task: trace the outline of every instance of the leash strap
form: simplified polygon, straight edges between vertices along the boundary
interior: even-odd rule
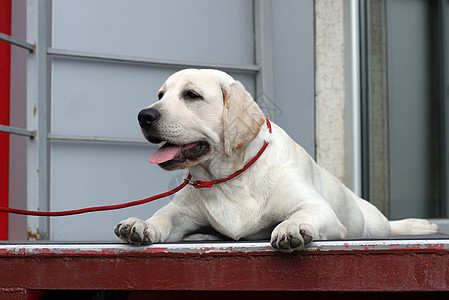
[[[192,176],[190,173],[179,186],[169,191],[143,199],[125,203],[114,205],[99,206],[73,210],[49,212],[24,210],[6,207],[0,207],[0,212],[23,215],[38,216],[46,216],[50,217],[74,215],[101,211],[116,210],[144,204],[153,201],[172,195],[179,191],[189,184],[196,188],[209,188],[216,184],[222,183],[230,180],[238,176],[250,167],[262,154],[268,146],[268,142],[265,142],[261,149],[259,151],[244,167],[225,178],[212,181],[191,181]],[[271,124],[267,118],[266,121],[270,134],[272,131]]]
[[[143,204],[166,197],[171,195],[177,192],[185,187],[188,183],[190,179],[188,176],[179,186],[167,192],[143,199],[116,205],[112,205],[93,207],[86,208],[73,210],[61,211],[50,212],[36,211],[24,210],[12,208],[4,207],[0,207],[0,212],[18,214],[22,215],[41,216],[55,217],[56,216],[64,216],[82,214],[92,212],[115,210],[121,209],[129,207]]]

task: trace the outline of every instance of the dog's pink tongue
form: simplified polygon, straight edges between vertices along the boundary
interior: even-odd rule
[[[158,149],[149,159],[149,162],[153,164],[159,164],[174,159],[178,152],[180,152],[182,148],[182,146],[169,144],[166,144]]]

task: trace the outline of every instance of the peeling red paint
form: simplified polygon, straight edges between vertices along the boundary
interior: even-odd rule
[[[156,248],[152,247],[154,248],[144,250],[143,252],[146,253],[168,253],[168,251],[166,247],[160,247]]]
[[[435,245],[428,245],[427,248],[428,249],[440,250],[444,250],[445,249],[445,245],[443,244],[437,244]]]
[[[376,244],[365,244],[364,246],[363,244],[361,248],[366,251],[369,250],[374,250],[379,246]]]
[[[49,253],[48,249],[31,256],[22,256],[18,255],[0,258],[0,284],[7,286],[17,286],[29,289],[111,289],[138,290],[148,289],[157,290],[232,290],[236,289],[255,290],[312,290],[329,291],[339,290],[346,291],[356,290],[371,291],[402,290],[442,290],[449,289],[449,254],[440,255],[416,253],[401,254],[368,252],[363,254],[350,251],[343,254],[330,252],[312,253],[303,252],[290,254],[273,252],[269,255],[260,255],[256,252],[237,255],[218,254],[210,255],[204,253],[190,254],[169,254],[155,255],[148,253],[139,256],[134,253],[115,253],[111,251],[85,251],[83,256],[78,250]],[[128,270],[139,270],[137,276]],[[84,281],[78,278],[90,278]]]
[[[13,293],[18,294],[16,293],[22,294],[26,294],[27,292],[27,290],[23,288],[11,287],[0,287],[0,292],[3,293],[8,294],[8,293],[12,294]]]
[[[124,245],[54,245],[48,244],[0,245],[0,288],[16,287],[27,291],[36,290],[58,289],[71,290],[88,289],[105,290],[109,289],[132,290],[205,290],[288,291],[440,291],[449,290],[449,241],[392,242],[384,241],[370,242],[347,241],[343,242],[314,242],[308,250],[287,254],[272,250],[268,243],[250,245],[234,243],[228,244],[181,244],[177,245],[163,244],[146,247],[135,247]]]

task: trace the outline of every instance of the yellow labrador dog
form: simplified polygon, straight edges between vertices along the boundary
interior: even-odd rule
[[[161,144],[159,150],[151,156],[150,161],[166,170],[188,169],[194,180],[209,181],[225,178],[241,168],[257,154],[266,141],[269,145],[255,163],[236,178],[208,188],[198,189],[189,185],[177,193],[171,202],[145,221],[133,217],[120,222],[115,229],[115,234],[125,242],[138,245],[182,240],[207,228],[212,229],[223,236],[236,240],[271,239],[272,247],[286,251],[301,250],[313,240],[356,238],[383,238],[391,235],[436,234],[438,227],[424,219],[409,219],[389,222],[380,211],[368,202],[358,197],[328,172],[316,164],[313,159],[278,126],[271,122],[271,133],[263,113],[242,84],[223,72],[216,70],[185,69],[170,76],[158,91],[158,101],[140,112],[138,118],[143,133],[148,142]]]

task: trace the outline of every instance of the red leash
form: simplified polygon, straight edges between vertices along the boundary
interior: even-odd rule
[[[182,189],[189,184],[196,188],[209,188],[216,184],[222,183],[230,180],[238,176],[250,167],[262,154],[268,146],[268,142],[266,141],[255,157],[250,160],[244,167],[225,178],[212,181],[191,181],[191,174],[189,174],[179,186],[167,192],[143,199],[116,205],[110,205],[63,211],[49,212],[33,211],[4,207],[0,207],[0,212],[24,215],[41,216],[50,216],[48,217],[74,215],[92,212],[115,210],[143,204],[169,196],[174,194]],[[270,133],[272,132],[271,125],[268,119],[266,119],[268,129]]]
[[[144,199],[126,203],[114,205],[110,205],[94,207],[72,210],[51,212],[33,211],[17,209],[4,207],[0,207],[0,212],[19,214],[23,215],[42,216],[47,216],[51,217],[56,216],[64,216],[80,214],[92,212],[112,210],[115,210],[129,207],[143,204],[162,198],[169,196],[177,192],[183,188],[188,184],[189,177],[187,177],[182,184],[175,188],[167,192]]]

